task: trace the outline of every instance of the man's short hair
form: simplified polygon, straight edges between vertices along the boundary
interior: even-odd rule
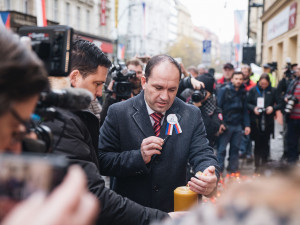
[[[103,52],[94,44],[86,40],[78,39],[73,43],[72,54],[71,66],[71,70],[79,70],[79,71],[83,77],[84,78],[88,76],[89,74],[97,72],[98,66],[102,66],[108,68],[111,66],[111,62]]]
[[[232,78],[237,75],[241,75],[244,76],[242,72],[241,71],[237,71],[233,73],[231,78]]]
[[[227,69],[234,70],[234,66],[230,63],[226,63],[225,65],[224,63],[223,69]]]
[[[194,66],[191,66],[187,68],[187,71],[192,71],[197,74],[199,73],[198,69]]]
[[[143,68],[143,64],[141,60],[137,58],[133,58],[131,59],[126,62],[126,66],[128,67],[129,65],[140,66],[141,66],[142,70]]]
[[[4,29],[5,28],[0,28],[0,55],[2,56],[0,62],[0,115],[9,110],[11,105],[16,102],[21,102],[39,94],[42,91],[49,90],[49,83],[46,71],[40,59],[20,41],[18,37],[11,32]]]
[[[175,59],[168,55],[162,54],[164,55],[157,55],[151,58],[147,64],[145,70],[145,74],[146,80],[147,82],[149,78],[154,67],[158,65],[163,62],[167,61],[174,65],[178,69],[179,75],[179,81],[181,78],[181,68],[177,61]]]
[[[251,67],[249,65],[245,64],[241,66],[241,69],[247,69],[251,74],[252,70],[251,72]]]

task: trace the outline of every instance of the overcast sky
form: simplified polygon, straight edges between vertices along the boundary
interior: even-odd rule
[[[248,0],[181,0],[182,4],[183,4],[187,7],[191,14],[193,23],[197,26],[201,26],[209,28],[213,32],[218,35],[221,42],[227,42],[232,41],[234,33],[234,19],[233,10],[247,10]]]

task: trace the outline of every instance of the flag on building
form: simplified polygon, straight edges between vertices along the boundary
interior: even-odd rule
[[[36,5],[37,21],[37,26],[42,27],[47,26],[46,12],[45,5],[45,0],[36,0]]]
[[[119,44],[118,49],[118,58],[120,59],[124,59],[125,57],[125,45],[123,44]]]
[[[100,24],[101,26],[105,26],[106,24],[106,0],[101,0],[101,5],[100,20]]]
[[[3,23],[3,24],[6,28],[10,28],[10,12],[0,12],[1,19],[0,24]]]
[[[246,42],[246,30],[247,24],[246,15],[246,11],[244,10],[235,10],[234,13],[234,45],[235,51],[234,49],[235,55],[235,60],[238,64],[239,63],[242,61],[242,50],[241,46]]]

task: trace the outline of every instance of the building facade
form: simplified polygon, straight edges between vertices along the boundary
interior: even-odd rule
[[[300,27],[299,12],[298,8],[300,3],[300,0],[265,0],[264,14],[261,17],[263,29],[262,44],[262,59],[263,63],[277,62],[278,68],[276,74],[276,79],[279,80],[282,78],[286,64],[287,62],[296,63],[300,63],[300,54],[299,56],[300,45],[299,38],[300,40],[300,35],[299,31]]]
[[[71,26],[75,32],[75,37],[80,37],[95,43],[98,46],[106,53],[112,57],[113,53],[113,42],[111,29],[114,19],[111,14],[112,0],[46,0],[45,2],[46,16],[48,25],[64,25]],[[4,22],[8,27],[16,32],[22,26],[36,26],[37,22],[36,16],[37,14],[37,9],[36,0],[0,0],[0,8],[2,20],[6,20]]]

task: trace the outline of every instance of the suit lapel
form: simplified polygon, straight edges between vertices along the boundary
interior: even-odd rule
[[[148,113],[145,102],[144,97],[144,92],[142,91],[139,95],[135,97],[135,101],[133,101],[133,108],[137,111],[132,115],[133,119],[138,126],[141,131],[144,135],[146,137],[153,136],[155,135],[154,132]]]

